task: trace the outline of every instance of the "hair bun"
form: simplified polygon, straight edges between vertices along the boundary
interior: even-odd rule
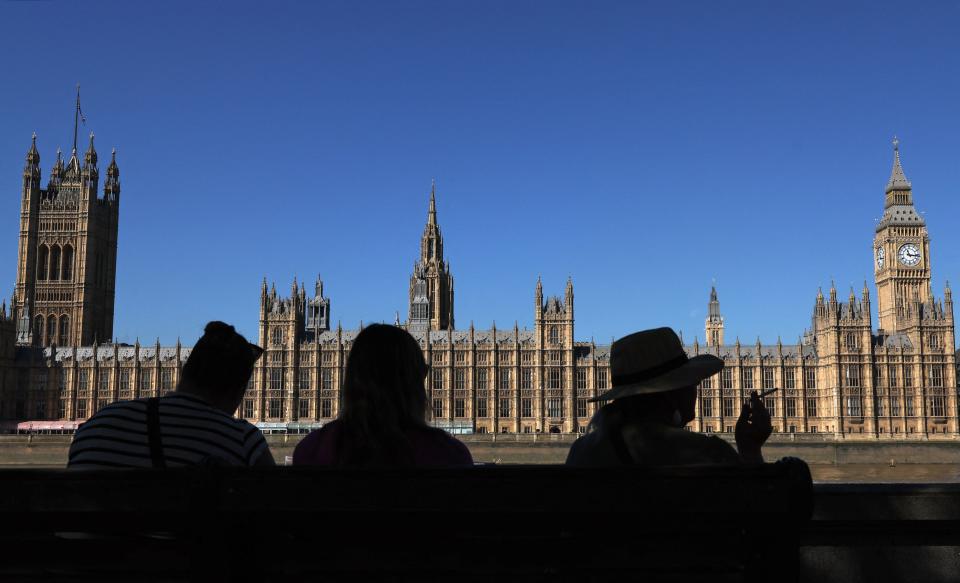
[[[220,339],[226,339],[235,335],[236,331],[234,327],[221,321],[211,321],[205,326],[204,335],[208,335]]]

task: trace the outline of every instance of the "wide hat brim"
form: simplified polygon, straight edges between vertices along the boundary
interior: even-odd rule
[[[653,378],[634,383],[615,385],[609,390],[588,400],[592,402],[604,402],[635,395],[659,393],[672,391],[696,385],[702,380],[719,372],[724,366],[723,360],[715,356],[705,354],[691,357],[675,368]]]

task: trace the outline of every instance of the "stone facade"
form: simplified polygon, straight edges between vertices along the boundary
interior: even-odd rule
[[[914,209],[910,183],[904,177],[897,148],[883,216],[874,237],[879,328],[873,329],[871,299],[866,284],[858,298],[852,290],[846,300],[839,299],[835,288],[816,296],[810,328],[794,343],[724,343],[724,321],[716,288],[711,289],[703,345],[696,339],[686,347],[689,354],[712,353],[725,360],[725,369],[702,383],[694,431],[733,432],[740,402],[752,390],[780,388],[766,399],[777,432],[883,440],[958,439],[957,376],[952,296],[948,285],[942,300],[935,298],[930,283],[930,246],[925,224]],[[453,276],[444,255],[434,188],[430,192],[427,220],[410,280],[408,317],[401,325],[419,341],[431,369],[426,381],[433,423],[456,433],[573,433],[584,430],[596,408],[587,400],[610,387],[609,346],[575,340],[574,285],[568,278],[561,296],[545,297],[541,280],[534,285],[533,328],[454,328]],[[46,334],[19,325],[32,296],[24,291],[51,285],[34,278],[42,245],[84,245],[82,238],[61,240],[29,233],[43,210],[27,200],[35,190],[35,146],[30,149],[24,187],[25,213],[16,298],[9,317],[3,310],[0,327],[0,417],[9,421],[82,421],[104,404],[120,399],[158,395],[174,390],[190,348],[95,343],[99,331],[112,329],[112,270],[108,295],[83,294],[86,302],[110,300],[110,307],[73,306],[69,342],[59,346]],[[300,432],[337,417],[341,379],[356,331],[332,324],[331,304],[318,277],[309,296],[304,283],[293,282],[287,295],[263,282],[260,289],[259,342],[265,349],[238,414],[266,428]],[[95,236],[116,248],[115,196],[119,194],[118,174],[112,162],[104,198],[91,208],[110,208],[113,234]],[[110,315],[107,323],[84,327],[87,314]],[[78,266],[76,277],[86,282],[98,272]],[[33,299],[34,315],[50,306]],[[85,266],[96,255],[85,250]]]

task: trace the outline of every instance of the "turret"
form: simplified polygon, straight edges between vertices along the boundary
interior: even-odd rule
[[[116,150],[114,147],[111,152],[111,161],[107,169],[107,177],[104,184],[104,198],[110,202],[115,202],[119,200],[120,190],[120,183],[119,179],[120,175],[118,166],[116,162]]]
[[[89,138],[89,145],[84,157],[84,162],[83,169],[87,171],[96,171],[98,159],[94,144],[94,133],[91,131]]]
[[[708,316],[705,323],[705,336],[707,346],[719,346],[723,344],[724,324],[724,320],[721,314],[720,309],[717,292],[715,286],[711,286],[710,298],[708,304]]]

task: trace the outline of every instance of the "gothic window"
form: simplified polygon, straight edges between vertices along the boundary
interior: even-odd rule
[[[148,369],[142,369],[140,373],[140,384],[139,391],[140,397],[146,397],[151,396],[153,390],[152,381],[152,371]]]
[[[118,388],[121,398],[127,399],[130,398],[131,389],[130,382],[130,369],[120,369],[119,384]]]
[[[711,389],[712,387],[712,377],[705,377],[701,382],[701,388],[704,389]]]
[[[522,368],[521,371],[521,389],[525,390],[529,390],[533,388],[532,375],[532,369],[528,368]]]
[[[278,418],[282,417],[282,400],[278,398],[268,399],[269,417],[274,418]]]
[[[487,399],[484,397],[477,397],[476,402],[476,407],[477,417],[485,418],[488,417],[488,412]]]
[[[465,390],[466,386],[466,373],[465,369],[461,368],[455,369],[454,386],[454,390]]]
[[[511,403],[509,398],[500,398],[499,403],[499,417],[509,417],[511,414]]]
[[[270,368],[269,384],[268,389],[272,391],[279,391],[283,389],[283,370],[280,368]]]
[[[55,342],[57,335],[58,328],[57,325],[57,317],[53,315],[49,315],[47,319],[47,337],[46,335],[47,343],[51,344]]]
[[[860,387],[860,365],[843,365],[844,385],[845,387],[856,388]]]
[[[87,417],[87,399],[81,399],[77,401],[77,418],[83,419]]]
[[[901,415],[900,400],[899,396],[895,395],[891,395],[890,400],[890,412],[891,416],[899,417]]]
[[[733,389],[732,368],[724,368],[721,372],[721,389]]]
[[[746,367],[741,370],[742,380],[742,389],[754,389],[754,373],[753,368],[749,367]]]
[[[320,416],[323,418],[328,418],[332,417],[332,399],[327,398],[321,400],[321,412]]]
[[[254,404],[253,399],[244,399],[243,405],[242,416],[247,419],[252,419],[254,416]]]
[[[815,395],[812,395],[808,392],[806,400],[806,417],[817,417],[817,399]]]
[[[163,369],[161,372],[161,389],[163,394],[167,394],[173,390],[173,369]]]
[[[71,281],[73,278],[73,267],[74,255],[72,245],[65,245],[63,249],[62,262],[62,279],[66,281]]]
[[[791,391],[787,393],[784,401],[785,411],[786,416],[791,417],[797,417],[797,399],[795,391]]]
[[[510,370],[506,369],[502,369],[499,371],[500,375],[500,381],[499,385],[501,391],[509,391],[511,387],[511,379]]]
[[[596,384],[598,389],[605,389],[608,387],[609,371],[608,369],[598,369],[596,375],[597,373],[597,380]]]
[[[459,397],[454,399],[454,416],[458,418],[462,418],[466,416],[465,407],[465,398]]]
[[[875,399],[876,415],[881,417],[886,415],[885,399],[879,395]]]
[[[109,395],[110,373],[110,369],[101,369],[99,372],[99,380],[98,393],[100,398],[107,398]]]
[[[930,386],[934,388],[943,388],[943,369],[942,365],[936,364],[930,366]]]
[[[301,398],[299,402],[298,418],[302,419],[309,418],[310,414],[310,399],[306,398]]]
[[[322,388],[324,390],[333,390],[333,370],[329,368],[325,368],[321,370]]]
[[[283,329],[279,327],[274,327],[271,332],[271,340],[272,344],[277,345],[282,345],[284,340],[284,336]]]
[[[852,332],[847,333],[845,338],[846,348],[849,350],[856,350],[858,346],[857,338],[857,334]]]
[[[586,417],[588,413],[587,412],[587,399],[583,398],[578,398],[576,404],[577,412],[577,417]]]
[[[877,365],[873,367],[874,378],[873,376],[874,383],[874,387],[877,388],[882,385],[882,366]]]
[[[585,393],[587,389],[587,369],[577,369],[576,374],[576,387],[578,394]]]
[[[299,387],[298,387],[300,391],[308,391],[312,389],[311,382],[311,371],[308,369],[300,369],[299,372]]]
[[[68,315],[61,315],[59,322],[59,332],[58,345],[63,346],[68,346],[70,342],[70,319]]]
[[[805,387],[808,389],[816,389],[816,368],[807,368],[805,371]]]
[[[433,380],[432,387],[435,390],[443,390],[444,386],[444,378],[442,369],[433,369],[432,382]]]
[[[80,395],[85,396],[88,394],[89,386],[89,370],[83,369],[78,371],[77,386],[77,394]]]
[[[487,389],[488,385],[488,373],[487,369],[482,368],[477,370],[476,388],[479,390],[483,390]]]
[[[862,400],[858,390],[855,391],[845,397],[846,407],[846,415],[849,417],[862,417]]]
[[[939,335],[935,333],[931,333],[929,339],[929,343],[932,348],[940,348],[940,339]]]
[[[549,417],[558,418],[563,416],[563,402],[561,397],[551,397],[546,399],[547,403],[547,416]]]
[[[457,365],[462,365],[466,363],[466,351],[460,350],[455,352],[455,361]]]
[[[796,389],[796,371],[794,367],[789,367],[784,369],[784,384],[786,389]]]
[[[43,344],[43,337],[45,318],[41,315],[36,315],[34,322],[34,342]]]
[[[764,389],[774,388],[774,370],[770,367],[764,367],[762,370],[762,383]]]
[[[525,397],[521,399],[521,416],[528,418],[533,417],[533,407],[532,405],[533,399],[529,397]]]
[[[711,330],[711,345],[715,345],[713,346],[719,345],[719,331],[715,330]]]
[[[905,365],[903,372],[903,386],[906,388],[913,388],[913,371],[911,365]]]
[[[562,385],[561,378],[561,369],[556,367],[548,368],[548,389],[560,389]]]
[[[705,397],[702,401],[702,408],[701,417],[713,417],[714,415],[713,407],[714,399],[711,397]]]
[[[909,417],[913,417],[916,413],[915,411],[914,398],[911,394],[905,397],[905,403],[906,415]]]
[[[558,327],[554,325],[555,326],[550,326],[549,331],[549,342],[552,344],[559,344],[559,332]]]
[[[931,389],[930,404],[930,415],[936,417],[942,417],[946,416],[946,396],[943,387]]]
[[[434,419],[439,419],[443,417],[443,403],[442,399],[434,398],[432,404],[432,409]]]
[[[56,245],[52,245],[50,251],[50,256],[49,279],[55,281],[60,279],[60,270],[61,254],[60,247]]]
[[[49,251],[47,245],[40,245],[39,247],[37,265],[37,280],[46,280],[49,266]]]

